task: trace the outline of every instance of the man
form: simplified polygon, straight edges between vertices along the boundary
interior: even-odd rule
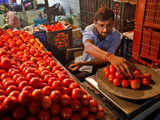
[[[82,39],[84,46],[84,50],[82,58],[77,62],[74,64],[69,65],[69,67],[68,67],[71,71],[75,71],[79,70],[81,74],[82,70],[83,72],[83,74],[79,75],[75,75],[80,79],[83,77],[85,77],[91,73],[93,72],[93,66],[109,62],[115,66],[117,70],[127,75],[132,76],[130,70],[129,66],[130,68],[129,62],[125,59],[121,57],[117,56],[115,56],[115,53],[121,42],[121,36],[119,32],[113,28],[114,20],[114,14],[112,10],[104,7],[100,8],[99,8],[95,16],[94,23],[86,27],[83,33],[83,37]]]
[[[6,13],[5,17],[6,16],[5,22],[6,20],[6,25],[10,27],[12,29],[19,29],[20,27],[20,21],[18,17],[19,16],[15,16],[17,15],[12,11],[9,11],[9,6],[8,9],[5,10],[5,15]]]

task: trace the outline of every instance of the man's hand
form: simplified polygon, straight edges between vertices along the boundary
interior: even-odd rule
[[[80,62],[77,63],[69,65],[69,67],[68,68],[72,71],[76,71],[82,66]]]
[[[131,78],[132,76],[132,70],[133,70],[135,66],[125,59],[121,57],[113,55],[109,56],[109,59],[108,59],[111,64],[113,64],[114,67],[119,71],[123,73],[123,74],[128,76],[128,74]]]

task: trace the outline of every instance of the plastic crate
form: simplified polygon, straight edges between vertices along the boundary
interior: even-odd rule
[[[66,30],[58,31],[50,32],[46,32],[47,41],[49,46],[49,50],[52,51],[53,55],[62,63],[66,62],[65,61],[65,59],[66,49],[71,47],[72,45],[72,29],[68,29]]]
[[[38,38],[48,51],[49,47],[47,41],[46,35],[46,31],[38,31],[33,33],[34,37]]]

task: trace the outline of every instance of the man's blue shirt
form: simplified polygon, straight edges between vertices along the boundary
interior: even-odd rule
[[[82,40],[84,45],[85,43],[85,41],[88,40],[93,40],[93,42],[95,45],[96,46],[106,51],[111,53],[115,53],[116,50],[120,44],[121,40],[121,35],[118,31],[113,28],[112,32],[108,35],[104,38],[106,39],[100,41],[100,39],[98,37],[98,33],[94,24],[90,24],[92,25],[87,26],[83,32],[83,34],[82,32],[83,36]],[[89,61],[94,59],[93,57],[88,54],[84,52],[83,54],[82,61]]]

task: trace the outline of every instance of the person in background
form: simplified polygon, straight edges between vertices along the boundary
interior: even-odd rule
[[[95,15],[94,22],[94,23],[86,27],[82,34],[83,35],[82,40],[84,47],[83,55],[73,64],[70,64],[68,67],[71,72],[75,72],[74,73],[80,80],[84,80],[84,77],[86,77],[94,73],[95,71],[93,68],[94,66],[108,63],[108,62],[114,65],[115,68],[122,73],[126,75],[132,76],[131,72],[132,64],[131,64],[125,59],[121,57],[115,55],[115,53],[121,42],[121,34],[113,27],[114,21],[114,14],[112,10],[108,8],[104,7],[100,7],[102,8],[99,8]]]
[[[20,24],[20,20],[18,16],[12,11],[9,10],[11,9],[7,6],[5,7],[8,9],[5,9],[5,14],[6,18],[5,16],[6,26],[7,26],[12,29],[15,30],[16,29],[20,29],[21,25]]]

